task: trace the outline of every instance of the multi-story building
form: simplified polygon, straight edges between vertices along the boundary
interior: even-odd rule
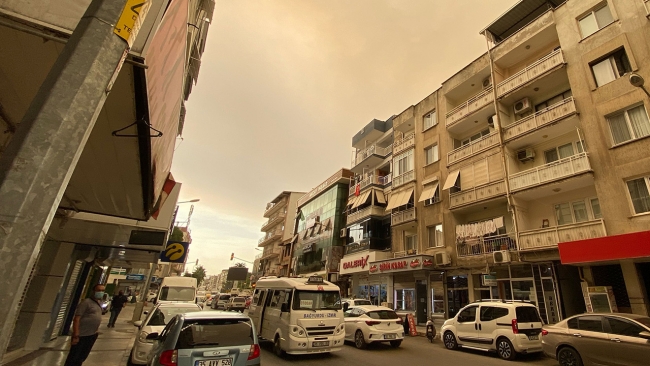
[[[338,282],[339,262],[343,255],[343,251],[346,238],[345,217],[344,213],[348,200],[350,180],[355,174],[347,169],[341,169],[308,193],[298,199],[295,223],[296,232],[291,241],[292,274],[301,275],[319,275],[333,282]]]
[[[259,266],[254,268],[255,276],[266,275],[288,275],[291,258],[290,248],[289,244],[294,235],[293,227],[295,222],[296,210],[296,206],[299,198],[306,193],[284,191],[267,204],[264,215],[268,219],[262,226],[260,230],[266,234],[258,241],[258,246],[263,248],[263,252],[259,258]]]
[[[387,208],[392,212],[392,259],[370,263],[370,271],[393,278],[387,301],[402,311],[415,311],[419,322],[427,312],[450,318],[466,303],[485,298],[529,300],[537,304],[545,321],[552,322],[582,311],[617,311],[647,314],[650,303],[646,289],[650,283],[650,252],[645,244],[650,239],[650,157],[647,153],[650,124],[647,111],[649,93],[641,86],[650,75],[647,11],[644,0],[609,1],[521,0],[480,33],[486,37],[487,52],[444,82],[441,88],[394,118],[395,143],[412,137],[412,148],[403,152],[393,148],[393,180]],[[595,295],[611,301],[591,301]]]

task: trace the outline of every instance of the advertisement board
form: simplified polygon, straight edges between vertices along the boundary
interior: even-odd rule
[[[228,270],[227,281],[245,281],[247,277],[248,272],[248,268],[244,267],[230,267]]]

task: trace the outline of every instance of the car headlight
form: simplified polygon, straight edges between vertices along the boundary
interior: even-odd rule
[[[145,331],[141,331],[139,334],[139,341],[143,343],[153,343],[153,340],[150,340],[146,339],[149,333]]]
[[[341,324],[337,327],[336,332],[336,334],[339,334],[344,331],[345,325],[346,324]]]
[[[300,326],[293,326],[291,327],[290,328],[290,334],[296,337],[306,337],[306,331]]]

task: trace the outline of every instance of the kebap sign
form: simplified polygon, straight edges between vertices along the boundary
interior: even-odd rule
[[[371,273],[385,273],[409,271],[427,269],[433,269],[433,258],[429,256],[410,256],[412,257],[407,257],[374,262],[370,263],[369,272]]]

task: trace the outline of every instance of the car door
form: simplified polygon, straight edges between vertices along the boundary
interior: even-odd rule
[[[639,336],[639,333],[649,330],[628,319],[617,317],[605,317],[607,325],[610,352],[607,352],[608,358],[608,364],[615,365],[621,365],[638,366],[650,364],[650,341]]]
[[[477,342],[483,347],[487,348],[494,344],[496,338],[497,330],[504,327],[511,328],[511,324],[506,317],[509,313],[509,309],[506,307],[500,307],[491,305],[487,306],[481,305],[479,311]]]
[[[476,320],[479,307],[478,305],[472,305],[463,309],[457,316],[456,333],[460,343],[463,344],[468,343],[473,346],[477,345],[478,330],[478,326]]]
[[[604,329],[603,321],[603,317],[599,315],[586,315],[571,319],[568,323],[570,339],[568,341],[579,353],[585,364],[604,364],[608,357],[607,353],[611,352],[610,341],[607,334]]]
[[[358,318],[361,314],[361,310],[357,308],[349,309],[344,315],[345,327],[345,338],[350,340],[354,340],[354,335],[357,329],[359,320]]]

